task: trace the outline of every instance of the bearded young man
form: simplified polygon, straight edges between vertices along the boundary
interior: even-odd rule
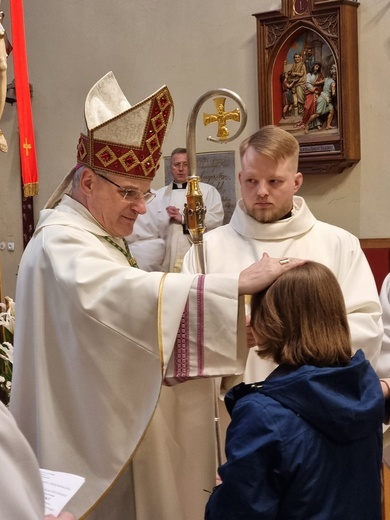
[[[303,176],[298,170],[299,144],[291,134],[276,126],[270,125],[262,128],[242,142],[240,147],[241,169],[238,176],[242,197],[238,202],[229,224],[216,229],[204,236],[204,244],[206,273],[218,273],[237,272],[260,258],[264,253],[282,257],[295,256],[322,263],[331,269],[341,286],[345,299],[354,352],[361,348],[372,365],[386,376],[388,371],[381,368],[379,357],[383,332],[380,304],[374,279],[371,270],[357,238],[345,230],[316,219],[303,198],[296,195],[303,182]],[[267,376],[275,365],[259,358],[251,348],[246,366],[245,377],[246,382],[259,381]],[[183,272],[196,272],[196,258],[192,249],[184,259]]]

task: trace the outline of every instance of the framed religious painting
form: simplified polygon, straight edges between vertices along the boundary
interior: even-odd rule
[[[295,136],[300,144],[299,168],[302,173],[340,173],[360,160],[360,138],[357,13],[358,2],[350,0],[282,0],[281,10],[255,14],[257,22],[257,41],[259,122],[260,126],[271,124],[280,126]]]

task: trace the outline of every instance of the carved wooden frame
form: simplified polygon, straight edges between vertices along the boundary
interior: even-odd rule
[[[360,160],[360,131],[359,98],[357,9],[360,3],[350,0],[282,0],[281,10],[255,14],[257,22],[258,70],[258,99],[260,127],[270,124],[276,124],[284,127],[296,137],[300,145],[299,169],[303,173],[340,173]],[[297,127],[304,114],[297,114],[300,108],[304,110],[303,104],[296,106],[296,88],[291,88],[295,102],[292,115],[288,116],[289,122],[284,121],[282,107],[283,95],[280,75],[292,66],[286,61],[294,50],[307,56],[309,47],[303,48],[303,41],[315,44],[310,46],[317,54],[316,61],[320,61],[324,70],[323,53],[327,48],[330,52],[325,61],[328,69],[326,79],[331,76],[330,65],[333,60],[337,72],[335,76],[337,93],[331,100],[335,109],[330,129],[326,132],[327,116],[322,116],[323,125],[320,131]],[[324,93],[321,97],[330,100],[326,97],[324,84]],[[329,78],[327,85],[332,83]]]

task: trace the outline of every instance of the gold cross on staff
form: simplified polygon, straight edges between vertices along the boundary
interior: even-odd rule
[[[204,127],[211,123],[217,122],[218,128],[217,137],[222,140],[226,139],[229,135],[229,131],[226,125],[226,120],[233,120],[239,122],[240,120],[240,111],[237,107],[235,110],[229,112],[225,112],[225,104],[226,98],[224,97],[213,98],[213,100],[216,106],[217,114],[211,114],[203,113],[203,119]]]
[[[32,148],[31,143],[30,145],[27,141],[27,137],[25,140],[25,144],[24,142],[23,147],[24,148],[26,152],[26,156],[30,155],[29,154],[28,150]]]

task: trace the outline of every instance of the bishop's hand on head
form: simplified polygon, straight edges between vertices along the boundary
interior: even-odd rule
[[[305,263],[305,259],[289,258],[280,259],[276,258],[270,258],[268,254],[264,253],[261,259],[242,271],[241,271],[239,279],[239,294],[254,294],[266,288],[270,285],[282,274],[287,271]]]

